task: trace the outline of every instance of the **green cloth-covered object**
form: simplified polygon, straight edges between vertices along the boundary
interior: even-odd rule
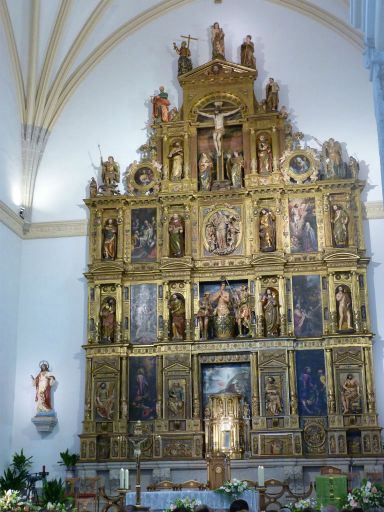
[[[322,476],[316,476],[316,488],[317,500],[319,504],[324,505],[332,504],[339,508],[341,503],[345,501],[347,494],[347,477],[344,475],[326,475]]]

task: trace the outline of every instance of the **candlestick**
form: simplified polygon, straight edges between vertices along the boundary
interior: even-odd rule
[[[258,483],[259,487],[264,487],[265,483],[264,471],[264,467],[262,466],[258,466]]]
[[[124,481],[124,487],[125,489],[129,489],[129,470],[127,469],[125,469],[124,478],[125,476]]]
[[[124,470],[122,467],[120,470],[120,489],[123,489],[124,487]]]

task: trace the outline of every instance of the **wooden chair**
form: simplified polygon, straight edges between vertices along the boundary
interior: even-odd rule
[[[83,512],[88,511],[98,512],[99,504],[99,495],[100,477],[85,477],[79,479],[79,490],[76,499],[76,505],[79,512]]]
[[[174,490],[172,491],[180,490],[180,484],[177,484],[173,482],[166,480],[160,482],[149,485],[147,488],[148,491],[156,491],[167,490],[167,491]]]
[[[331,466],[324,466],[320,468],[320,474],[323,475],[341,475],[342,473],[342,471],[338,468]]]
[[[202,483],[195,480],[189,480],[179,484],[181,489],[194,489],[203,490],[207,489],[207,484]]]

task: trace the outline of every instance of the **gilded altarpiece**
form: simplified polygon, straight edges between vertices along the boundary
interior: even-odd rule
[[[358,179],[358,162],[341,154],[338,143],[330,138],[320,150],[301,146],[301,133],[293,131],[286,109],[268,108],[268,101],[255,99],[256,69],[217,59],[178,76],[184,99],[180,109],[172,114],[164,100],[160,117],[154,117],[148,142],[140,148],[141,160],[130,165],[123,177],[124,192],[102,185],[85,202],[89,209],[88,328],[85,346],[86,360],[85,410],[81,443],[81,461],[107,461],[134,459],[129,438],[139,429],[146,438],[141,457],[149,459],[203,459],[214,446],[226,450],[231,458],[361,456],[377,455],[380,450],[380,430],[377,420],[372,369],[372,336],[369,315],[366,275],[368,260],[365,254],[360,196],[364,183]],[[216,129],[217,116],[221,114],[224,128]]]

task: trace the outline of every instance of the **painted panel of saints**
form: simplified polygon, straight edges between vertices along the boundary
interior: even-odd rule
[[[297,337],[314,337],[321,336],[323,332],[322,303],[321,296],[320,275],[296,275],[292,277],[294,316],[294,332]]]
[[[131,285],[130,320],[130,340],[132,344],[151,344],[155,342],[157,338],[157,284],[145,284]]]
[[[129,357],[129,418],[134,421],[155,419],[156,415],[156,398],[157,394],[156,383],[156,357],[152,356],[146,356],[142,357]]]
[[[149,262],[157,260],[157,208],[141,208],[139,209],[132,209],[131,216],[131,234],[132,238],[131,243],[131,258],[132,262]]]
[[[101,421],[106,419],[111,420],[115,419],[116,414],[116,407],[115,398],[116,400],[115,386],[113,382],[103,381],[96,383],[95,388],[95,415],[96,421]]]
[[[249,405],[251,402],[251,391],[250,368],[249,363],[231,363],[227,364],[206,364],[202,365],[202,372],[203,407],[207,406],[209,395],[216,393],[230,392],[231,393],[240,393]]]
[[[204,217],[203,230],[204,256],[223,255],[231,254],[235,255],[243,253],[242,238],[242,233],[241,210],[238,206],[233,208],[222,208],[216,209],[210,212],[209,209],[204,209],[203,212]]]
[[[316,252],[318,249],[317,226],[315,207],[315,198],[291,198],[288,205],[289,211],[290,242],[291,252],[294,253],[307,253]]]
[[[323,416],[327,415],[327,395],[325,369],[324,353],[323,350],[315,349],[317,350],[301,350],[296,352],[296,368],[299,410],[299,416]]]

